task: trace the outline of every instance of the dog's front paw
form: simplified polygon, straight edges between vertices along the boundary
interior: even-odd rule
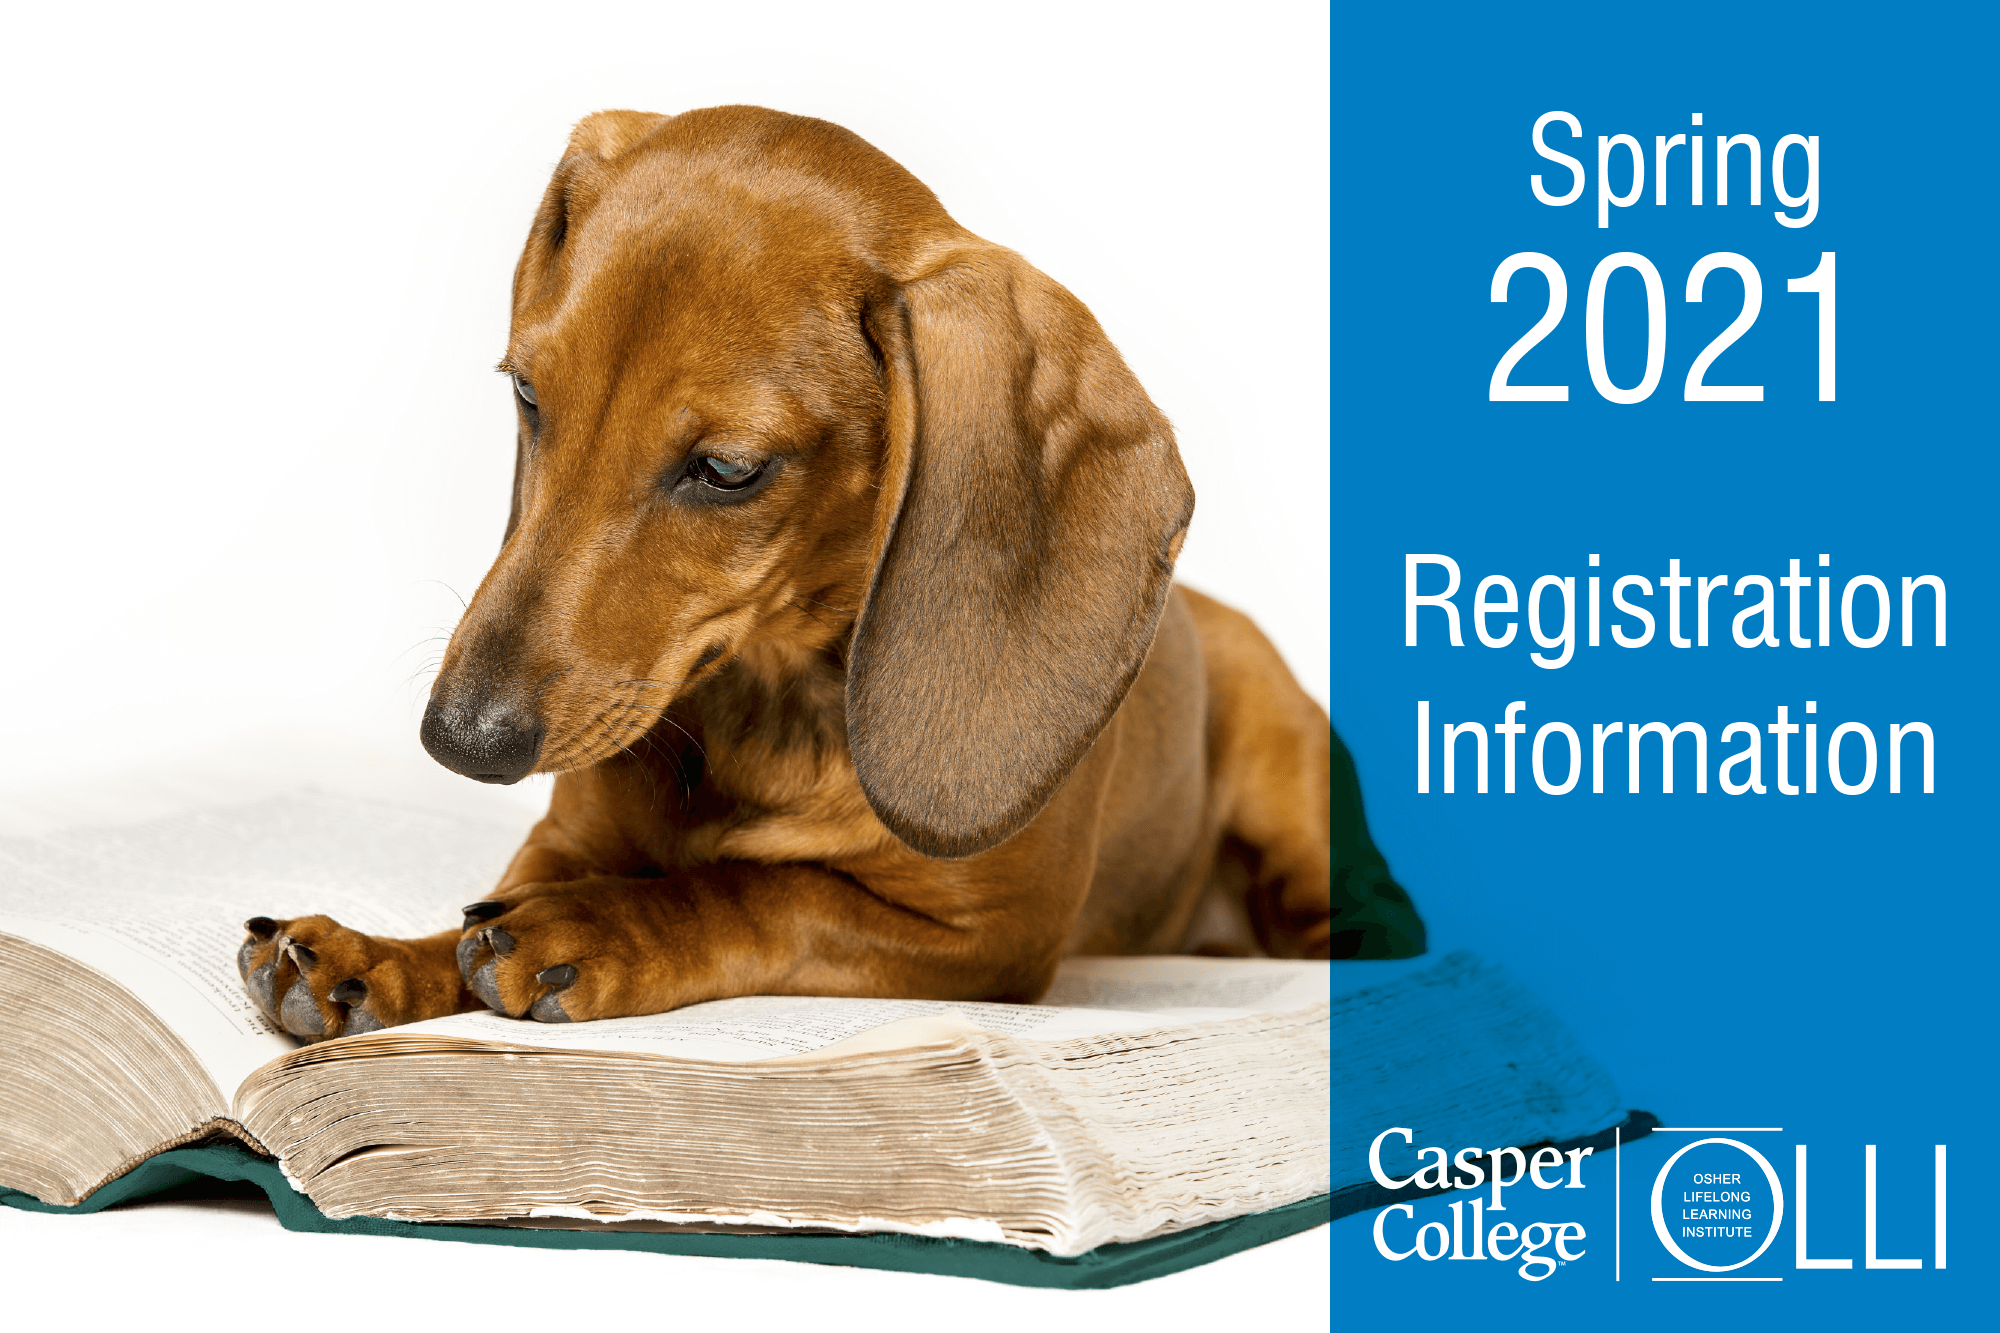
[[[532,886],[509,894],[510,901],[487,901],[468,906],[456,956],[465,987],[493,1011],[544,1022],[564,1022],[659,1012],[687,1001],[670,983],[675,970],[657,945],[656,882],[612,881],[606,884]]]
[[[309,1042],[368,1032],[478,1007],[464,993],[451,951],[456,938],[450,934],[419,940],[394,940],[362,935],[322,915],[280,921],[258,916],[245,923],[247,935],[238,953],[238,964],[247,992],[262,1012],[287,1032]]]

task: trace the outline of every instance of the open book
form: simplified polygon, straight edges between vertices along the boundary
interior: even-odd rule
[[[763,997],[722,1000],[657,1016],[552,1026],[474,1013],[298,1048],[254,1010],[233,967],[245,916],[326,911],[367,932],[419,935],[486,891],[520,837],[514,824],[301,791],[142,823],[0,840],[0,1186],[69,1205],[158,1152],[225,1133],[268,1155],[325,1216],[538,1226],[893,1232],[1003,1242],[1066,1256],[1280,1207],[1367,1179],[1365,1143],[1386,1124],[1453,1120],[1497,1142],[1531,1143],[1594,1134],[1621,1118],[1615,1089],[1559,1025],[1500,970],[1462,956],[1437,964],[1336,964],[1182,958],[1069,960],[1042,1005]]]

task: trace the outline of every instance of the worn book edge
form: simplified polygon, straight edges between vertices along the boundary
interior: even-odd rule
[[[213,1197],[255,1189],[267,1197],[284,1228],[295,1231],[371,1235],[559,1249],[627,1250],[660,1254],[763,1259],[947,1275],[1028,1287],[1089,1289],[1123,1286],[1202,1265],[1380,1205],[1445,1191],[1409,1187],[1392,1195],[1371,1181],[1273,1209],[1139,1241],[1104,1245],[1079,1255],[1061,1256],[1007,1244],[891,1233],[746,1234],[742,1232],[536,1228],[405,1222],[364,1217],[330,1220],[287,1182],[274,1161],[232,1141],[169,1149],[148,1159],[74,1205],[51,1205],[24,1193],[0,1187],[0,1204],[34,1212],[82,1214],[149,1199]],[[1633,1111],[1618,1124],[1589,1136],[1548,1145],[1560,1151],[1588,1147],[1604,1153],[1649,1133],[1659,1122],[1648,1112]]]

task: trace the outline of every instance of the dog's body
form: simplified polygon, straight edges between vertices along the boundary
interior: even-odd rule
[[[462,927],[414,942],[365,938],[323,917],[253,921],[240,960],[252,995],[292,1033],[330,1037],[482,1006],[553,1021],[653,1012],[724,995],[797,993],[1033,1000],[1066,954],[1168,952],[1198,947],[1322,957],[1418,952],[1423,930],[1366,839],[1343,750],[1267,641],[1243,616],[1169,581],[1194,500],[1167,426],[1083,306],[1024,261],[959,229],[922,185],[856,137],[825,123],[744,106],[664,117],[609,111],[580,124],[546,197],[518,271],[509,356],[521,412],[514,508],[502,552],[452,639],[424,721],[424,744],[446,766],[489,782],[559,772],[550,808],[488,902],[471,906]]]

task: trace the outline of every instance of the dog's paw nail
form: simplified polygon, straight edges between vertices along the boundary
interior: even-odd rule
[[[561,991],[574,983],[578,975],[578,969],[572,964],[558,964],[545,969],[536,974],[537,981]]]
[[[326,1029],[324,1019],[302,977],[287,991],[279,1010],[280,1023],[294,1035],[322,1035]]]
[[[562,1005],[560,993],[552,991],[542,996],[534,1002],[530,1009],[529,1016],[537,1021],[545,1023],[565,1023],[573,1021]],[[575,969],[562,966],[573,973]],[[563,969],[550,969],[547,971],[555,971]]]
[[[260,941],[268,942],[277,932],[279,926],[273,919],[258,915],[244,922],[244,929]]]
[[[250,975],[250,960],[261,947],[261,941],[254,938],[245,940],[239,949],[238,958],[239,975],[247,982]]]
[[[492,1010],[502,1013],[506,1012],[497,987],[497,980],[495,974],[496,962],[490,959],[473,973],[468,980],[468,989]]]
[[[499,927],[490,927],[481,932],[480,936],[497,955],[506,956],[512,952],[516,942],[511,934]]]
[[[316,951],[306,945],[288,940],[288,953],[298,967],[302,969],[309,968],[317,964],[318,958]]]
[[[475,924],[492,919],[506,911],[506,905],[496,901],[480,901],[462,908],[464,916],[464,928],[468,928]]]
[[[267,961],[249,973],[246,979],[246,987],[255,1003],[266,1016],[274,1019],[278,1016],[274,993],[275,961]]]
[[[482,945],[483,933],[463,936],[456,947],[456,957],[461,979],[469,985],[473,974],[473,963]]]
[[[382,1030],[385,1026],[379,1019],[364,1010],[356,1009],[349,1012],[343,1035],[353,1035]]]
[[[328,999],[336,1003],[355,1004],[365,1001],[368,991],[366,983],[357,978],[348,978],[336,984],[329,993]]]

